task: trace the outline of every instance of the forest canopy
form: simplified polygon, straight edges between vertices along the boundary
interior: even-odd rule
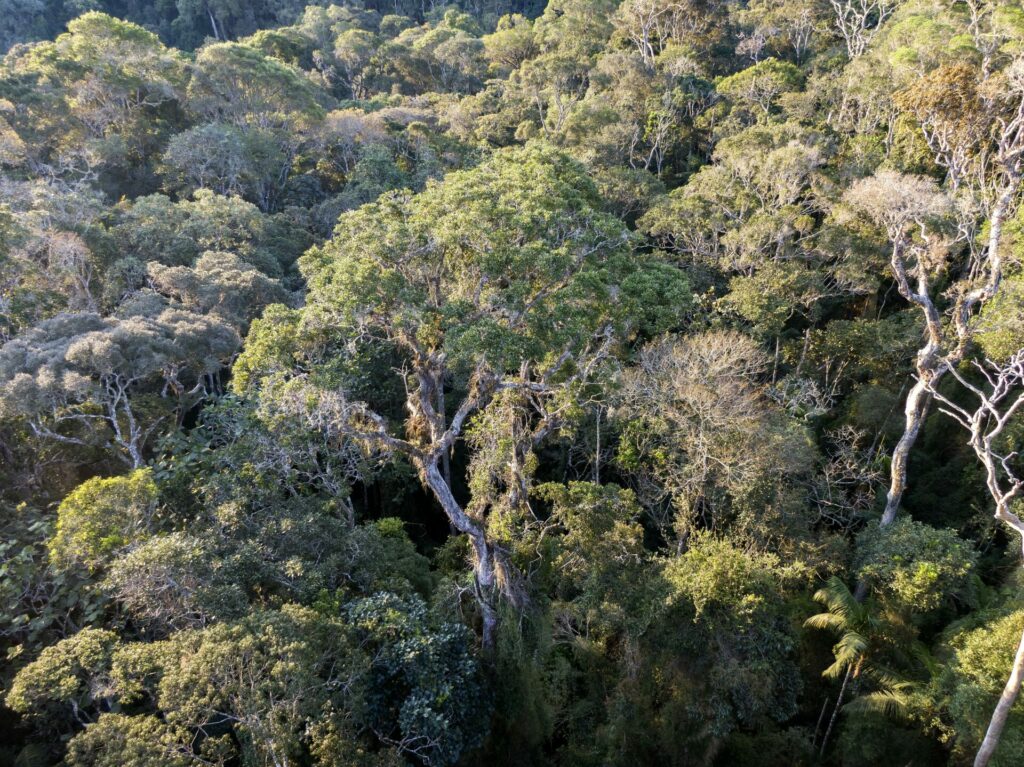
[[[310,0],[0,0],[0,767],[751,767],[1022,764],[1024,755],[1024,189],[1024,9],[998,0],[403,0],[306,3]]]

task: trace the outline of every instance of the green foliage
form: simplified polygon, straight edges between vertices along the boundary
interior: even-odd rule
[[[596,645],[609,641],[620,632],[637,635],[645,629],[651,617],[651,602],[658,597],[658,587],[645,567],[649,557],[643,546],[643,531],[637,521],[641,511],[632,492],[612,485],[603,486],[584,482],[575,482],[568,485],[546,484],[535,488],[534,495],[552,505],[549,522],[557,533],[551,544],[550,558],[551,580],[550,592],[563,618],[588,627],[589,640]]]
[[[69,767],[114,767],[119,764],[128,767],[185,767],[194,761],[180,751],[184,736],[153,716],[127,716],[115,713],[105,713],[69,742],[66,760]]]
[[[83,716],[109,694],[109,678],[112,655],[118,636],[111,631],[100,629],[83,629],[82,631],[43,650],[38,658],[21,670],[8,691],[5,702],[14,711],[31,715],[54,727],[61,727],[67,719]]]
[[[1024,346],[1024,312],[1021,308],[1024,304],[1024,276],[1015,275],[1006,277],[998,295],[983,307],[977,324],[976,335],[977,342],[987,357],[996,361],[1005,361]]]
[[[986,728],[1021,629],[1016,600],[996,590],[1020,556],[991,513],[989,491],[1019,467],[1019,410],[1001,433],[993,485],[938,407],[965,406],[981,377],[972,362],[1012,360],[1022,341],[1016,148],[997,145],[1020,115],[1024,12],[1005,3],[948,4],[798,0],[539,0],[313,3],[296,0],[6,0],[0,4],[0,622],[3,764],[385,767],[489,764],[528,766],[968,764]],[[927,403],[896,521],[874,524],[905,422],[907,390],[951,353],[957,366]],[[989,297],[990,234],[1003,191],[1002,281]],[[1022,761],[1017,703],[995,763]]]
[[[955,739],[952,744],[955,754],[969,758],[983,737],[994,705],[1006,682],[1007,670],[1011,665],[1014,651],[1024,629],[1024,611],[1016,610],[1002,615],[990,615],[990,620],[982,625],[960,631],[950,641],[951,661],[940,678],[940,688],[948,697],[948,713],[950,718],[948,736]],[[1019,760],[1024,752],[1024,713],[1019,702],[1013,708],[992,764],[1009,765]]]
[[[977,556],[970,543],[961,538],[952,530],[937,529],[908,518],[902,518],[883,531],[873,523],[857,539],[857,558],[858,576],[892,599],[904,609],[923,612],[935,610],[953,596],[966,597]]]
[[[178,533],[149,538],[111,563],[103,588],[114,596],[132,618],[158,634],[181,628],[200,626],[212,621],[238,617],[245,612],[246,598],[238,582],[244,582],[244,576],[232,570],[230,561],[219,560],[209,542]]]
[[[396,743],[399,749],[421,754],[432,763],[447,765],[455,764],[463,754],[481,744],[487,729],[488,695],[476,660],[469,650],[470,638],[467,629],[460,624],[444,623],[432,628],[425,604],[417,597],[401,598],[385,593],[351,602],[344,610],[362,647],[372,658],[365,714],[367,724],[387,740]]]
[[[302,267],[311,286],[310,302],[329,308],[343,324],[368,323],[385,338],[404,338],[428,348],[443,347],[454,365],[482,357],[497,370],[516,370],[523,361],[544,362],[567,345],[578,346],[609,321],[623,320],[632,291],[650,290],[628,272],[635,272],[638,258],[631,258],[631,237],[621,223],[601,211],[597,193],[581,167],[565,156],[539,146],[500,154],[474,170],[454,173],[416,197],[394,194],[342,217],[329,247],[305,255]]]
[[[48,544],[51,561],[57,566],[64,569],[78,565],[93,569],[101,566],[113,553],[143,540],[153,532],[154,514],[158,500],[158,491],[149,469],[139,469],[126,476],[106,479],[95,478],[82,484],[65,498],[58,509],[56,529]]]

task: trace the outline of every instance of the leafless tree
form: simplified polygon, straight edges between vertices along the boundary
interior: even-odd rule
[[[888,526],[895,520],[907,483],[907,463],[928,407],[928,389],[963,360],[972,336],[972,319],[979,308],[998,293],[1003,273],[1003,224],[1015,207],[1021,180],[1024,149],[1024,66],[1016,66],[1010,78],[1016,109],[997,121],[996,159],[986,195],[991,201],[984,210],[989,224],[987,243],[974,264],[967,265],[948,293],[952,300],[950,325],[944,324],[931,280],[939,265],[935,261],[941,243],[928,221],[953,210],[951,203],[930,182],[884,171],[854,185],[846,198],[885,229],[892,245],[890,264],[898,291],[909,302],[919,308],[925,320],[926,337],[915,362],[916,380],[904,403],[905,428],[893,451],[889,487],[881,525]]]
[[[977,385],[971,382],[954,366],[949,371],[974,403],[973,408],[958,404],[929,384],[929,391],[940,402],[940,410],[958,422],[969,434],[969,444],[984,468],[987,488],[995,506],[994,518],[1005,524],[1020,536],[1024,548],[1024,522],[1014,510],[1013,504],[1024,492],[1024,473],[1018,451],[1007,448],[1007,426],[1024,411],[1024,348],[1006,362],[1000,364],[989,361],[973,364],[984,381]],[[1024,682],[1024,634],[1017,647],[1010,675],[1001,694],[974,762],[975,767],[986,767],[994,754],[1012,708]]]
[[[896,4],[895,0],[829,0],[835,14],[835,24],[846,45],[849,56],[855,58],[863,54],[878,28],[895,10]]]

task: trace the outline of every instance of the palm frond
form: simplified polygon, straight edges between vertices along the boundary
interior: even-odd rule
[[[832,576],[814,595],[814,599],[827,607],[828,611],[844,619],[849,623],[857,623],[863,619],[864,607],[859,603],[846,585],[837,576]]]
[[[884,689],[859,696],[842,708],[850,712],[880,714],[890,718],[903,719],[909,717],[911,697],[907,692],[900,690]]]
[[[804,623],[805,627],[837,632],[842,632],[846,626],[846,621],[841,617],[829,612],[814,615],[806,619]]]

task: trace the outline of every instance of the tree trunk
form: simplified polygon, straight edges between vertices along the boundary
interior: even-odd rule
[[[850,665],[847,669],[840,691],[827,728],[823,738],[819,756],[824,756],[827,744],[841,708],[847,687],[853,671],[854,666]]]
[[[879,523],[880,528],[886,528],[895,521],[907,483],[907,468],[910,452],[917,438],[926,413],[929,397],[928,387],[919,371],[918,378],[908,393],[905,403],[905,426],[903,434],[893,450],[890,467],[890,487],[887,493],[885,510]],[[861,578],[856,585],[853,598],[862,603],[868,594],[868,583]],[[936,382],[944,371],[940,368],[932,373],[931,382]]]
[[[925,416],[929,397],[927,387],[920,370],[918,379],[908,393],[905,405],[905,429],[893,452],[890,473],[891,480],[884,512],[879,525],[885,527],[894,523],[906,487],[907,475],[907,466],[910,452],[916,440]],[[937,371],[930,371],[933,386],[941,374]]]
[[[220,41],[221,37],[218,29],[215,17],[211,10],[207,9],[208,11],[208,15],[211,25],[214,37],[215,40]]]
[[[440,420],[440,430],[443,434],[447,424],[446,407],[444,391],[444,377],[443,372],[438,377],[436,392],[436,407],[438,416]],[[441,461],[442,475],[447,485],[451,488],[451,473],[449,452],[447,450],[442,453]]]
[[[816,745],[818,734],[826,713],[828,704],[830,699],[826,696],[823,703],[816,725],[811,744],[812,749]]]
[[[421,463],[420,468],[425,482],[434,494],[454,528],[469,537],[475,553],[474,573],[476,597],[482,618],[482,645],[487,652],[493,649],[497,624],[497,614],[492,602],[495,592],[496,578],[494,556],[483,529],[472,519],[468,516],[454,497],[438,466],[439,456]]]
[[[974,761],[974,767],[987,767],[996,749],[1012,708],[1019,694],[1024,678],[1024,633],[1018,644],[1012,670],[995,709],[983,740]]]

